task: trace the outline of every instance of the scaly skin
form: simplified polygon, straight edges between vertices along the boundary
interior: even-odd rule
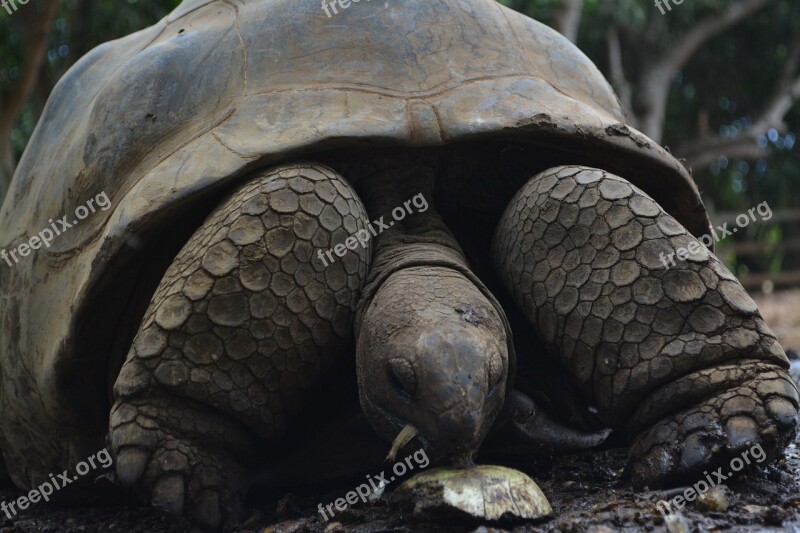
[[[798,409],[798,391],[785,371],[788,365],[785,354],[760,316],[755,304],[734,277],[715,256],[703,248],[667,270],[659,258],[694,240],[688,232],[644,193],[625,180],[601,170],[579,167],[557,167],[534,176],[512,199],[497,228],[491,252],[495,267],[505,286],[547,346],[550,355],[558,358],[577,384],[596,405],[603,420],[613,428],[635,438],[631,453],[630,473],[635,486],[664,486],[695,475],[740,453],[744,449],[760,442],[771,458],[778,454],[794,435]]]
[[[392,226],[375,237],[373,263],[356,318],[357,366],[361,405],[371,424],[383,438],[391,442],[405,425],[412,424],[419,432],[421,441],[432,458],[459,464],[469,464],[499,413],[504,400],[513,358],[510,354],[508,325],[503,310],[469,268],[460,247],[436,211],[433,201],[435,162],[410,158],[381,161],[368,169],[359,191],[373,219],[383,216]],[[417,204],[415,211],[401,221],[392,221],[391,211],[414,197],[425,202]]]
[[[509,363],[504,324],[495,308],[470,280],[456,269],[418,266],[403,269],[389,276],[370,303],[361,326],[357,351],[361,404],[371,423],[390,442],[409,422],[420,432],[422,441],[431,458],[469,465],[504,403]]]
[[[247,485],[248,470],[268,458],[269,448],[283,434],[291,417],[304,405],[304,393],[318,386],[321,376],[348,355],[355,301],[367,274],[370,250],[359,248],[325,268],[315,253],[319,249],[325,250],[366,225],[363,205],[347,183],[330,169],[321,165],[290,165],[255,176],[218,207],[182,249],[161,282],[114,387],[115,401],[110,418],[110,436],[118,480],[150,497],[153,504],[174,515],[185,515],[203,526],[216,527],[225,519],[234,519]]]

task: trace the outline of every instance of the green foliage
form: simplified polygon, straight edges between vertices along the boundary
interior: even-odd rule
[[[37,122],[52,87],[68,68],[87,52],[99,44],[131,33],[153,24],[165,16],[179,4],[180,0],[63,0],[51,31],[47,54],[41,76],[40,86],[23,110],[12,133],[12,142],[18,158],[21,154]],[[0,8],[0,107],[14,85],[18,84],[25,53],[23,17],[36,17],[43,7],[35,2],[29,2],[12,15]]]
[[[708,42],[674,78],[669,95],[663,145],[676,146],[706,134],[734,137],[755,120],[773,96],[792,42],[800,35],[800,3],[796,0],[777,0],[770,6]],[[608,75],[607,31],[614,27],[623,38],[623,64],[630,81],[641,69],[672,49],[688,29],[709,17],[716,17],[737,0],[688,0],[662,15],[652,0],[584,0],[584,9],[579,34],[578,46]],[[710,167],[695,172],[695,178],[709,207],[717,211],[742,212],[766,200],[773,210],[797,209],[800,200],[800,104],[786,116],[786,131],[774,131],[759,141],[775,150],[771,157],[756,161],[729,160],[723,157]],[[766,257],[729,258],[728,264],[743,273],[749,270],[778,272],[783,268],[800,268],[800,257],[776,253]],[[561,0],[500,0],[500,2],[546,23],[552,22],[554,10],[561,6]],[[736,239],[800,239],[799,225],[775,225],[755,224]]]

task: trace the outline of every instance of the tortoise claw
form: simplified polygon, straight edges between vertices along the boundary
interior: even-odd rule
[[[701,477],[699,473],[717,468],[729,477],[744,469],[765,465],[778,456],[795,434],[798,408],[794,406],[799,395],[783,370],[758,362],[750,365],[739,365],[738,369],[748,370],[750,378],[737,385],[721,386],[722,391],[657,423],[639,434],[631,450],[630,472],[634,486],[664,487]],[[724,369],[702,372],[702,376],[724,373]]]
[[[755,445],[759,440],[759,433],[758,428],[754,420],[747,416],[734,416],[726,422],[726,431],[728,435],[728,449],[731,451],[737,451]]]
[[[798,411],[796,407],[786,399],[780,398],[772,398],[767,404],[767,411],[779,428],[783,430],[790,429],[796,427],[798,423]]]
[[[703,435],[699,433],[692,433],[685,441],[681,457],[682,466],[691,470],[696,469],[708,463],[712,456],[712,450],[704,441]]]
[[[125,487],[132,487],[140,480],[143,474],[149,458],[149,454],[140,448],[128,447],[122,449],[117,453],[116,470],[116,476],[118,481]]]
[[[175,516],[179,516],[183,513],[184,501],[184,489],[185,489],[183,477],[179,475],[170,475],[161,479],[155,484],[152,497],[152,505],[170,515]]]

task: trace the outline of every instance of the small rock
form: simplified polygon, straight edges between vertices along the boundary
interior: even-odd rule
[[[706,492],[698,496],[696,505],[700,510],[722,512],[726,511],[729,505],[729,500],[726,487],[718,485],[713,487]]]
[[[784,509],[776,505],[773,505],[768,508],[765,518],[764,516],[766,526],[767,525],[781,527],[783,526],[783,522],[789,517],[789,513]]]
[[[261,533],[305,533],[310,531],[309,525],[307,519],[302,519],[298,520],[286,521],[265,528]]]
[[[671,513],[666,515],[664,520],[668,533],[690,533],[690,527],[688,521],[685,516],[680,513]]]
[[[340,533],[345,531],[344,527],[343,526],[340,522],[332,522],[326,526],[324,530],[325,533]]]
[[[614,533],[614,530],[611,529],[605,526],[599,525],[594,525],[589,527],[586,531],[588,533]]]
[[[293,493],[288,493],[276,503],[276,516],[280,518],[286,518],[295,516],[299,510],[297,506],[297,498]]]
[[[749,514],[758,516],[766,525],[780,527],[782,526],[784,521],[789,517],[789,513],[784,509],[776,505],[769,506],[753,505],[752,504],[742,506],[742,511]]]
[[[768,508],[763,506],[750,504],[742,506],[742,511],[748,514],[759,515],[764,515],[768,512]]]

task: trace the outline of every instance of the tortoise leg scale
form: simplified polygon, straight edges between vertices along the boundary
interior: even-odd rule
[[[136,489],[169,514],[185,516],[212,529],[224,521],[235,520],[251,470],[283,434],[291,417],[303,407],[305,397],[351,350],[351,328],[356,299],[368,271],[369,248],[359,248],[326,267],[315,253],[366,227],[367,218],[363,205],[346,181],[326,166],[310,164],[279,167],[251,177],[213,212],[176,257],[157,289],[114,388],[115,402],[110,415],[110,436],[119,482]]]
[[[506,289],[545,343],[550,356],[557,358],[609,426],[633,439],[629,467],[634,485],[656,487],[677,483],[728,461],[758,443],[771,458],[782,451],[793,436],[797,424],[798,390],[786,372],[788,364],[785,354],[742,286],[714,255],[701,246],[685,260],[666,267],[661,258],[695,239],[651,198],[626,180],[601,170],[582,167],[556,167],[532,177],[513,198],[498,225],[492,247],[494,266]]]

